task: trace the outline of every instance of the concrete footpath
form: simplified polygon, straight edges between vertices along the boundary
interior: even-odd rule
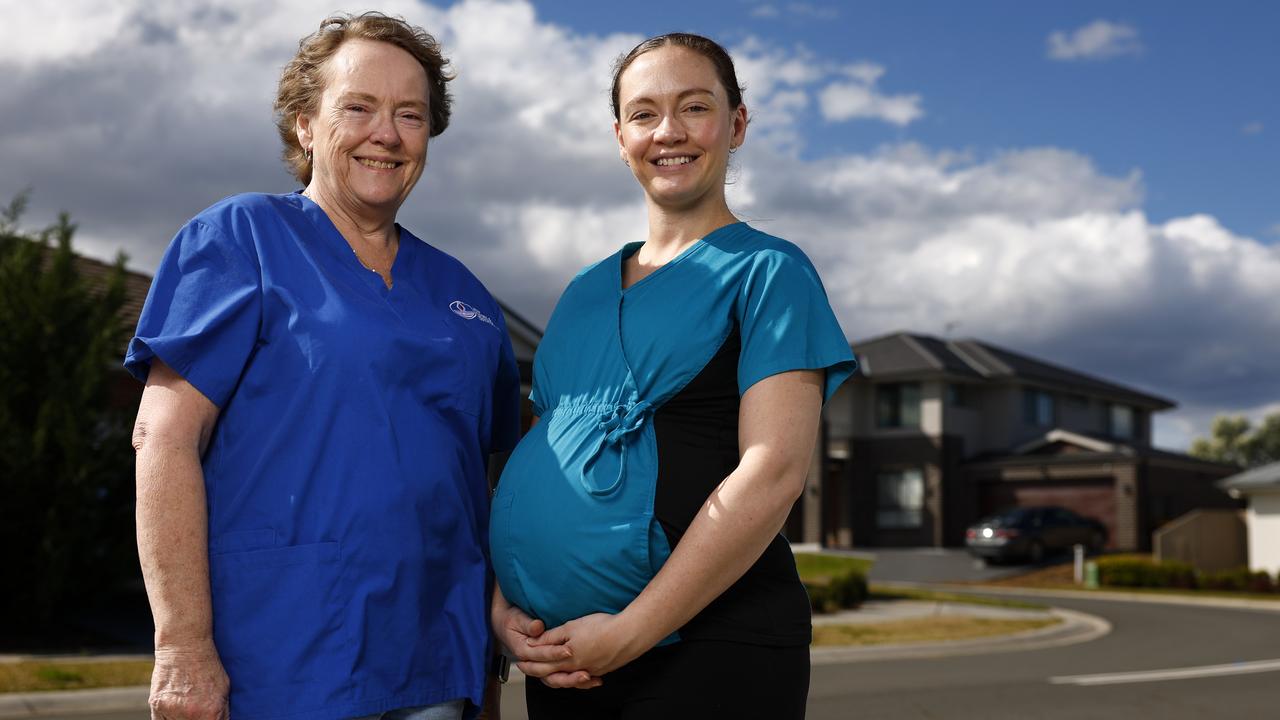
[[[1087,641],[1108,632],[1111,627],[1099,618],[1058,609],[1021,609],[948,602],[894,600],[866,602],[861,609],[814,617],[814,624],[858,624],[906,620],[934,616],[961,616],[1006,619],[1057,617],[1062,621],[1046,628],[1010,635],[959,641],[854,647],[825,647],[812,649],[813,664],[820,665],[868,660],[1012,651]],[[0,694],[0,719],[27,718],[120,711],[146,711],[148,687]],[[40,656],[1,656],[0,662],[13,662],[21,660],[64,660],[87,661],[91,658]],[[523,676],[513,667],[511,682],[523,682]],[[145,656],[127,656],[130,660]]]

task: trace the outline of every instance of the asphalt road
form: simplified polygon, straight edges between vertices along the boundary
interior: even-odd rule
[[[1199,718],[1274,717],[1280,704],[1280,670],[1251,674],[1086,686],[1051,683],[1057,677],[1194,667],[1280,659],[1280,613],[1271,612],[1094,600],[1051,599],[1053,605],[1101,616],[1114,625],[1111,634],[1087,643],[1050,649],[919,660],[865,662],[839,665],[816,665],[813,670],[808,717],[812,720],[895,718],[999,719],[1042,720],[1094,718],[1157,718],[1176,720]]]

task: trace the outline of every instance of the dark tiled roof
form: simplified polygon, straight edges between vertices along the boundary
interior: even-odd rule
[[[903,332],[899,332],[854,344],[853,348],[863,365],[863,374],[873,378],[890,378],[917,375],[938,375],[985,380],[1011,380],[1048,386],[1057,389],[1103,396],[1154,409],[1167,409],[1176,406],[1172,401],[1024,355],[978,340],[945,340],[930,336]]]
[[[135,328],[151,284],[151,276],[138,272],[125,270],[125,296],[119,315],[124,326],[131,331]],[[114,268],[113,264],[77,255],[75,259],[76,270],[86,281],[92,291],[101,292]]]
[[[853,344],[852,348],[858,357],[864,375],[875,377],[943,373],[978,378],[982,377],[937,338],[901,332]]]

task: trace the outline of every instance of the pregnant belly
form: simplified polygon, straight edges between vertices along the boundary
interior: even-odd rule
[[[666,558],[666,542],[652,515],[653,475],[645,472],[645,462],[629,463],[631,470],[616,493],[604,498],[585,492],[580,481],[581,465],[557,453],[538,431],[539,423],[514,452],[502,476],[492,508],[490,532],[492,558],[496,577],[507,599],[551,627],[594,612],[618,613],[641,592]],[[655,538],[661,539],[658,549],[653,547]]]

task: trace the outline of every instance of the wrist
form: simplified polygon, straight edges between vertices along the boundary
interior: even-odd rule
[[[657,645],[668,633],[662,631],[660,625],[632,604],[617,615],[618,629],[621,638],[623,650],[629,661],[638,657]]]
[[[169,632],[157,630],[154,638],[155,654],[175,656],[186,655],[203,655],[217,652],[211,634]]]

